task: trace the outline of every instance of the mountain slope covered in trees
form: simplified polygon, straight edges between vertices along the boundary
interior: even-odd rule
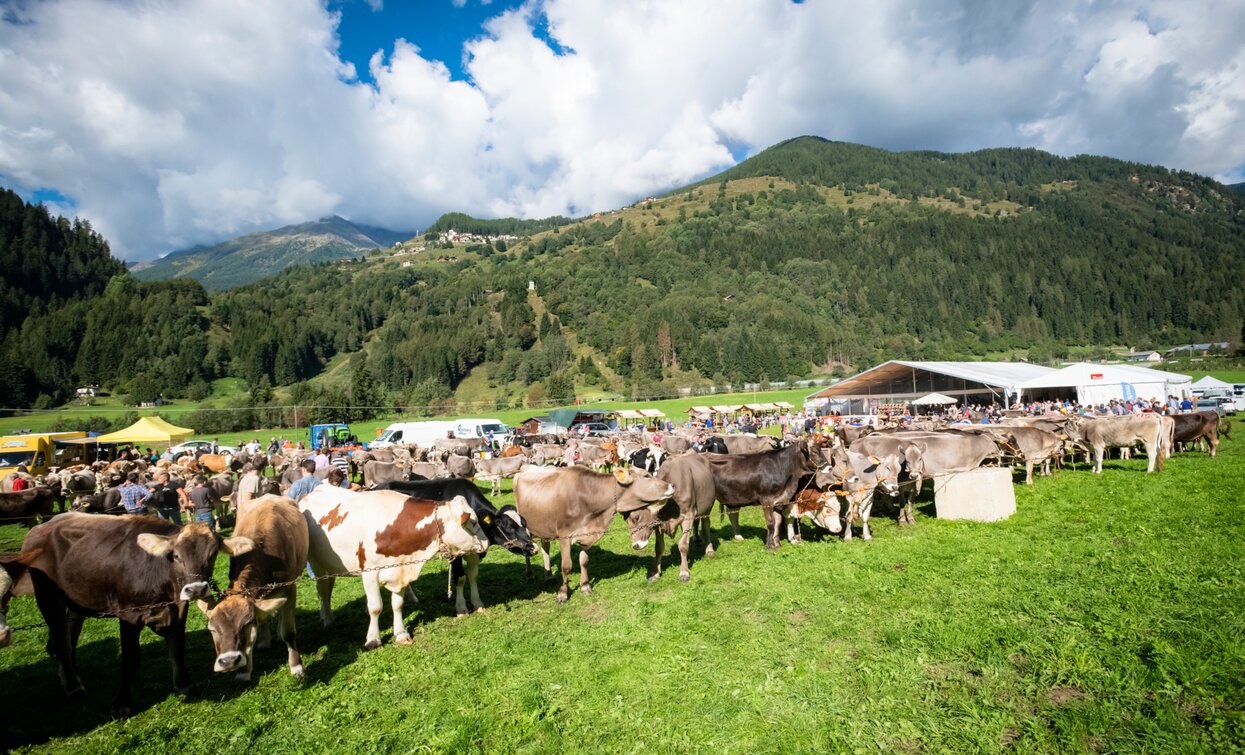
[[[368,250],[385,247],[410,238],[415,232],[392,231],[356,224],[336,215],[313,222],[289,226],[274,230],[247,234],[216,245],[173,252],[153,263],[135,268],[135,276],[143,280],[190,278],[198,281],[211,290],[225,289],[247,284],[275,274],[291,266],[359,257]]]
[[[216,376],[240,376],[254,386],[290,385],[297,403],[317,402],[311,382],[333,358],[351,354],[349,381],[325,401],[421,406],[446,401],[465,376],[480,369],[500,392],[518,385],[555,401],[570,398],[576,385],[615,375],[635,394],[669,393],[677,385],[749,381],[864,366],[886,358],[968,359],[1003,353],[1049,362],[1082,345],[1160,346],[1191,341],[1240,340],[1245,297],[1236,275],[1245,267],[1245,197],[1201,176],[1095,157],[1062,158],[1032,150],[990,150],[962,155],[897,153],[803,137],[777,146],[708,181],[593,219],[554,225],[506,246],[481,244],[396,256],[385,250],[354,264],[328,263],[293,268],[262,281],[210,295],[190,280],[142,284],[121,273],[94,297],[31,314],[6,336],[30,355],[23,396],[61,398],[75,381],[91,380],[175,395],[199,391]]]

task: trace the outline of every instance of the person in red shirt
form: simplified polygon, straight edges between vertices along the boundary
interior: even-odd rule
[[[12,492],[18,492],[29,489],[30,485],[25,475],[29,474],[25,465],[18,465],[15,478],[12,484]]]

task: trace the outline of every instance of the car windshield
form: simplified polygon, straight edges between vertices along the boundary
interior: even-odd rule
[[[16,451],[0,453],[0,467],[9,467],[16,466],[20,464],[31,465],[34,458],[34,451],[27,450],[25,451]]]
[[[489,424],[485,425],[481,425],[479,429],[482,434],[492,433],[493,434],[504,434],[507,430],[506,426],[501,424]]]

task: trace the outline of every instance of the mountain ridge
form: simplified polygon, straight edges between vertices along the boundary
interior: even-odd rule
[[[298,264],[307,264],[359,257],[368,250],[387,247],[415,236],[415,231],[395,231],[354,223],[334,214],[315,221],[245,234],[214,245],[202,245],[173,252],[151,263],[136,265],[130,269],[139,280],[152,280],[190,278],[197,280],[210,290],[220,290],[248,284]]]

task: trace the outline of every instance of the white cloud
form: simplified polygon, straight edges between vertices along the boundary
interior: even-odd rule
[[[388,40],[370,64],[371,85],[337,56],[337,17],[316,0],[258,4],[236,0],[125,4],[102,0],[60,0],[11,10],[21,23],[0,22],[0,175],[26,189],[53,188],[70,197],[124,256],[140,259],[185,246],[337,212],[371,224],[417,228],[447,209],[482,214],[584,214],[682,184],[730,165],[730,146],[754,151],[803,133],[897,149],[1033,145],[1062,154],[1099,153],[1240,180],[1245,159],[1245,83],[1245,4],[1207,1],[1094,2],[892,1],[851,5],[823,2],[535,0],[491,19],[484,35],[465,44],[469,81],[454,81],[448,70],[403,40]]]

